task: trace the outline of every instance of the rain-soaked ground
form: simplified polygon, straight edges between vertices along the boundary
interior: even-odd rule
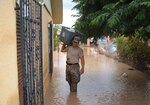
[[[150,105],[150,80],[149,75],[147,75],[141,72],[134,69],[132,70],[130,69],[131,67],[123,63],[114,60],[105,56],[106,55],[101,55],[95,52],[94,48],[90,47],[83,47],[85,56],[85,73],[81,76],[81,80],[79,84],[78,85],[78,89],[77,93],[73,92],[71,93],[69,90],[69,86],[65,79],[65,53],[60,53],[62,52],[56,53],[55,51],[54,56],[54,69],[52,78],[47,89],[45,101],[45,105]]]

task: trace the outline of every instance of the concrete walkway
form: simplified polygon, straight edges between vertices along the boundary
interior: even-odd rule
[[[81,76],[81,80],[79,84],[78,85],[78,92],[76,93],[71,93],[69,90],[69,86],[65,79],[65,66],[66,54],[64,53],[58,52],[60,53],[55,52],[54,55],[54,70],[53,75],[50,81],[49,82],[46,94],[45,103],[45,105],[150,105],[150,80],[149,75],[147,75],[141,72],[134,69],[135,70],[130,70],[131,67],[127,65],[109,58],[104,55],[101,55],[97,53],[94,47],[85,47],[87,46],[83,47],[85,56],[85,63],[86,61],[85,69],[85,73]]]

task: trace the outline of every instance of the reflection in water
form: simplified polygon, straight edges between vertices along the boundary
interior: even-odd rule
[[[67,98],[67,102],[66,105],[79,105],[80,102],[77,96],[77,92],[70,92],[70,93]]]

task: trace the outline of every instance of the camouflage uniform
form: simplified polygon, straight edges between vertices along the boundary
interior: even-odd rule
[[[77,84],[80,80],[80,70],[79,72],[80,67],[79,64],[74,64],[76,65],[66,65],[66,82],[67,80],[70,86],[70,91],[77,91]]]

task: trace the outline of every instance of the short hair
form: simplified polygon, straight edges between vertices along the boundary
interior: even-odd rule
[[[80,40],[82,39],[78,36],[74,36],[73,40],[81,41]]]

